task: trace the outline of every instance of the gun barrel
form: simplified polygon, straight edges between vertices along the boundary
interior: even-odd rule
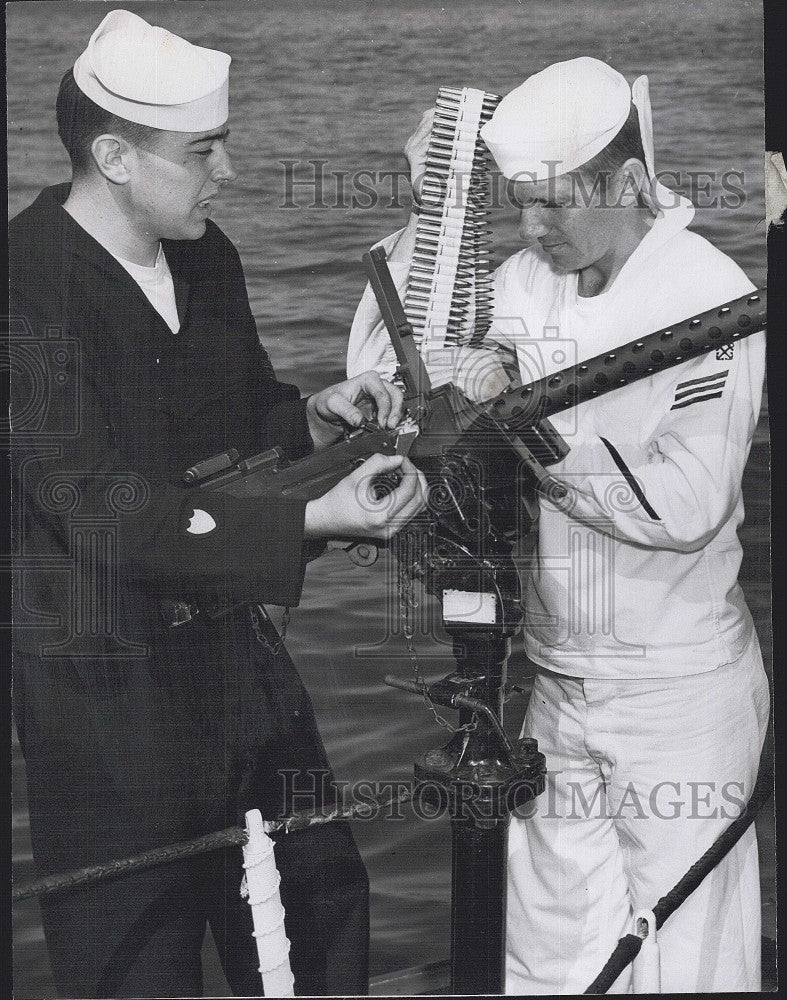
[[[616,389],[735,342],[766,328],[766,293],[763,288],[602,354],[523,386],[507,390],[484,406],[487,415],[511,428],[545,418]]]

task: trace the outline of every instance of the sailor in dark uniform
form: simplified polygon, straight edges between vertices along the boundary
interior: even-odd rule
[[[123,10],[109,13],[60,87],[57,126],[74,164],[73,182],[48,189],[10,224],[15,412],[15,522],[17,533],[15,712],[27,768],[34,857],[41,876],[145,851],[237,824],[251,807],[271,818],[289,810],[282,772],[298,770],[288,787],[314,788],[317,806],[331,776],[308,696],[263,606],[298,604],[310,539],[345,535],[385,537],[424,505],[424,482],[406,460],[376,456],[318,501],[246,500],[187,490],[181,472],[199,460],[231,448],[246,456],[279,444],[292,459],[326,445],[363,417],[357,404],[374,405],[379,422],[393,426],[401,415],[401,394],[374,374],[361,376],[302,400],[296,388],[279,382],[256,333],[237,250],[209,218],[211,200],[235,175],[225,149],[229,55],[191,44]],[[41,899],[41,911],[58,993],[70,997],[193,996],[202,994],[200,951],[208,923],[233,992],[259,996],[260,982],[249,908],[240,896],[241,852],[234,847]],[[275,848],[297,991],[302,994],[363,994],[367,992],[368,886],[366,873],[347,825],[336,823],[280,838]],[[376,503],[362,489],[369,476],[395,469],[404,475],[392,497]]]

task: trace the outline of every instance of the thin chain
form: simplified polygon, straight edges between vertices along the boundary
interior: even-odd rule
[[[257,612],[261,615],[263,619],[270,619],[262,605],[250,605],[251,624],[257,640],[272,656],[277,656],[284,646],[286,638],[288,626],[290,621],[290,607],[285,607],[282,617],[279,640],[272,646],[268,640],[262,633],[260,619]]]
[[[446,718],[439,713],[429,694],[428,686],[421,673],[414,644],[413,611],[419,607],[419,603],[415,596],[413,581],[409,572],[418,554],[417,550],[425,535],[404,530],[396,538],[396,550],[398,566],[399,603],[401,622],[414,679],[420,690],[425,704],[433,716],[437,724],[453,734],[462,731],[469,732],[476,729],[478,724],[475,713],[471,722],[457,727],[453,726]]]

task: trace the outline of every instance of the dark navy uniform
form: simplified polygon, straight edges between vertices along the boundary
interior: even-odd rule
[[[307,693],[260,604],[297,605],[304,575],[303,501],[251,501],[191,492],[179,479],[194,462],[234,447],[244,457],[278,444],[294,459],[311,450],[304,403],[295,387],[278,382],[258,338],[236,249],[210,220],[201,240],[162,243],[175,286],[181,329],[174,335],[127,272],[62,209],[68,185],[47,189],[10,224],[16,552],[15,712],[28,774],[31,830],[38,873],[42,876],[147,850],[240,823],[249,808],[271,818],[289,810],[282,770],[300,770],[285,780],[299,792],[314,785],[319,803],[329,769]],[[55,979],[61,994],[73,996],[181,996],[201,993],[200,946],[209,921],[233,992],[247,995],[261,992],[249,908],[240,896],[241,852],[236,848],[42,899],[42,916]],[[347,825],[333,824],[278,839],[276,849],[298,993],[366,993],[369,882]]]

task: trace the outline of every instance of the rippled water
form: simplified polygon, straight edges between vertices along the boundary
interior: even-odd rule
[[[631,79],[644,72],[650,76],[658,168],[679,171],[689,189],[691,172],[712,171],[714,181],[697,174],[693,185],[701,206],[730,193],[723,184],[746,189],[739,208],[701,207],[694,226],[735,258],[758,285],[765,280],[760,4],[746,0],[683,3],[566,2],[433,2],[215,3],[123,3],[151,21],[233,55],[231,94],[231,149],[240,180],[217,202],[215,217],[240,248],[258,328],[282,378],[297,382],[305,393],[341,376],[348,327],[364,283],[359,256],[378,238],[401,225],[401,210],[390,207],[391,180],[380,180],[374,207],[343,205],[335,175],[346,171],[345,195],[370,203],[352,183],[353,171],[402,169],[402,144],[441,84],[475,86],[503,94],[552,61],[585,54],[608,60]],[[386,640],[388,562],[361,571],[337,552],[311,565],[301,607],[294,612],[288,644],[312,694],[335,771],[343,779],[409,777],[414,755],[443,737],[418,701],[382,685],[384,673],[409,671],[401,639]],[[54,128],[54,100],[59,80],[107,9],[99,3],[23,4],[8,7],[9,205],[12,216],[33,199],[41,186],[68,178],[68,166]],[[450,842],[445,822],[425,823],[409,815],[405,821],[357,825],[356,831],[371,874],[373,890],[373,973],[447,957]],[[767,433],[763,416],[747,474],[743,580],[766,655],[770,658],[768,558]],[[35,903],[16,908],[16,990],[18,997],[50,995],[51,988]],[[15,756],[15,866],[20,882],[32,876],[20,758]],[[312,177],[312,159],[328,161],[321,208],[308,187],[295,188],[296,208],[285,209],[285,161],[293,161],[296,180]],[[761,823],[766,933],[774,934],[773,832],[770,814]],[[517,246],[514,218],[502,207],[495,212],[496,256],[500,261]],[[451,668],[443,647],[423,639],[423,651],[444,658],[425,661],[434,676]],[[525,706],[511,704],[507,723],[513,733]],[[211,972],[208,987],[221,994],[221,980]],[[514,667],[525,670],[520,651],[515,652]]]

